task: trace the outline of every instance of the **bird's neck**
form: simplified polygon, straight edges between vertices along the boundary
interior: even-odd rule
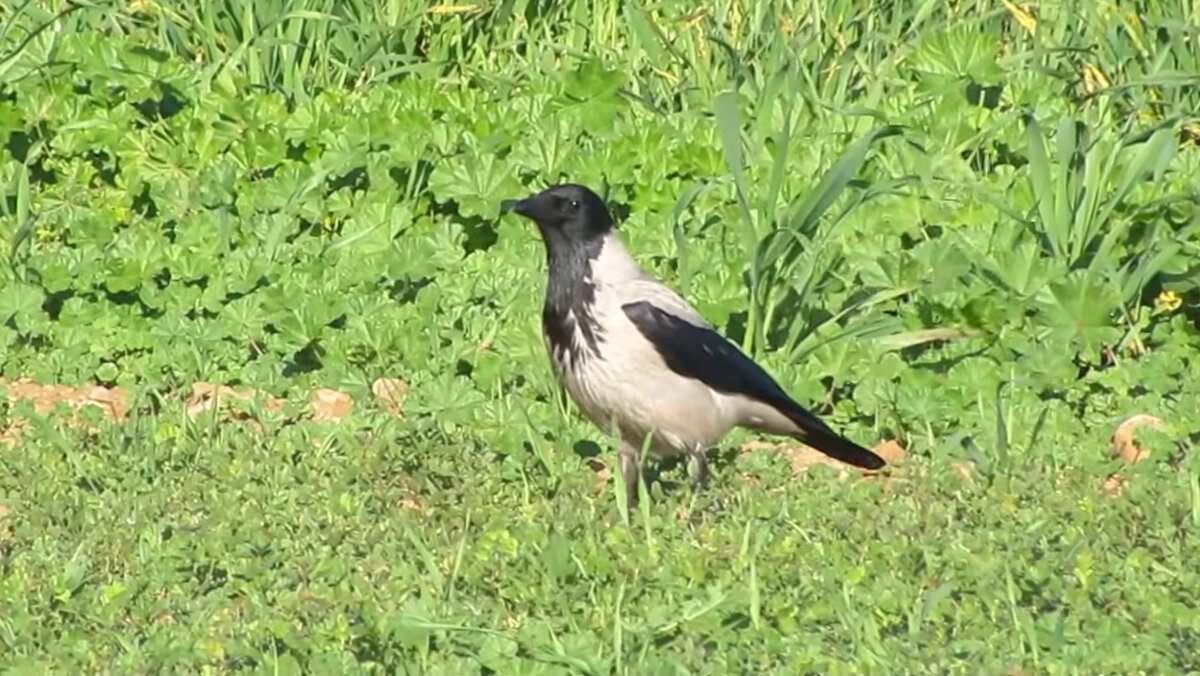
[[[547,308],[563,315],[582,302],[591,302],[594,290],[593,267],[603,251],[604,242],[601,238],[580,244],[562,244],[550,242],[546,249],[548,276],[545,301]]]
[[[604,240],[598,239],[581,244],[556,241],[548,238],[546,247],[548,276],[542,315],[543,333],[555,364],[560,368],[576,365],[589,354],[598,354],[599,329],[594,310],[596,289],[594,267],[604,248]]]
[[[568,246],[555,246],[556,242],[548,240],[547,252],[548,276],[543,314],[543,329],[552,355],[559,365],[578,364],[582,360],[599,354],[599,345],[603,338],[603,331],[598,321],[595,305],[600,286],[616,286],[627,280],[644,275],[615,234],[610,232],[601,237]]]
[[[631,256],[615,233],[610,232],[601,237],[568,246],[548,246],[546,250],[548,275],[546,302],[565,311],[573,300],[578,301],[581,296],[590,297],[597,283],[618,284],[627,280],[644,276],[644,272]]]

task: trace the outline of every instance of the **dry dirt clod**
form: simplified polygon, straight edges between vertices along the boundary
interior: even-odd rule
[[[7,388],[9,401],[14,403],[23,399],[29,399],[39,413],[47,413],[58,401],[66,402],[72,409],[77,410],[86,405],[99,406],[107,417],[115,419],[122,419],[128,414],[127,393],[122,387],[111,388],[100,386],[85,386],[75,387],[58,384],[45,385],[37,383],[28,378],[21,378],[14,381],[0,379],[0,386]]]
[[[595,474],[596,483],[595,484],[596,488],[602,488],[606,485],[611,474],[609,468],[603,460],[595,457],[591,457],[584,460],[587,465]]]
[[[261,432],[264,426],[252,414],[229,409],[231,400],[252,401],[256,394],[256,390],[249,388],[238,390],[226,385],[215,385],[208,382],[200,381],[192,384],[192,395],[185,403],[186,411],[189,417],[194,419],[203,413],[212,410],[214,406],[222,406],[226,414],[223,420],[248,422],[256,431]],[[272,411],[280,411],[283,405],[282,400],[267,394],[264,404],[265,408]]]
[[[1161,430],[1165,427],[1165,423],[1162,419],[1146,414],[1135,414],[1122,421],[1115,430],[1110,439],[1110,444],[1113,454],[1119,456],[1129,465],[1145,459],[1149,456],[1149,450],[1136,443],[1134,436],[1136,428],[1146,425]]]
[[[823,454],[808,446],[801,444],[775,443],[759,440],[752,440],[743,444],[739,449],[742,454],[765,449],[774,450],[780,453],[786,458],[794,473],[804,472],[811,466],[820,464],[833,465],[833,461]]]
[[[13,446],[20,438],[23,421],[19,420],[13,420],[6,426],[0,426],[0,445],[5,446]]]
[[[957,461],[949,462],[949,467],[952,472],[961,478],[969,482],[973,481],[970,465],[964,462]]]
[[[350,395],[339,390],[328,388],[319,388],[313,391],[311,399],[311,405],[313,409],[313,419],[319,421],[329,421],[338,422],[345,418],[353,407],[354,401]]]
[[[58,384],[44,385],[27,378],[8,380],[0,378],[0,386],[6,389],[9,402],[16,403],[21,400],[29,400],[38,413],[46,414],[59,402],[65,402],[75,413],[64,422],[72,427],[81,424],[78,413],[85,406],[97,406],[108,419],[123,420],[129,413],[126,390],[120,387],[110,388],[102,386],[83,386],[75,387]],[[26,420],[12,419],[8,425],[0,428],[0,444],[13,445],[19,439]]]
[[[885,460],[888,465],[892,465],[900,462],[906,457],[906,450],[895,440],[886,439],[880,441],[872,448],[873,452]]]
[[[215,405],[232,400],[251,401],[257,392],[250,388],[238,390],[226,385],[217,385],[203,381],[199,381],[192,384],[192,394],[186,402],[186,410],[189,416],[193,418],[204,412],[211,410]],[[275,397],[267,395],[264,406],[270,410],[280,410],[283,404]]]
[[[740,446],[740,452],[746,453],[762,449],[769,449],[778,451],[787,459],[794,473],[800,473],[815,465],[828,465],[838,469],[840,480],[849,477],[851,471],[857,471],[859,475],[867,477],[877,475],[882,470],[859,470],[836,460],[807,445],[797,442],[772,443],[760,440],[751,440]],[[872,450],[887,462],[886,467],[902,461],[905,456],[905,449],[893,440],[880,440]]]
[[[1105,492],[1112,497],[1118,497],[1123,493],[1124,489],[1128,482],[1124,477],[1117,473],[1113,473],[1106,477],[1103,481],[1102,486]]]
[[[372,393],[393,415],[403,416],[404,412],[400,401],[409,390],[409,385],[401,379],[381,377],[375,380],[371,386]]]

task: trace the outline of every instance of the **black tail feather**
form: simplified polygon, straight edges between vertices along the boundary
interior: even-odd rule
[[[836,433],[817,417],[797,404],[784,410],[790,420],[797,425],[800,431],[792,436],[828,456],[845,463],[864,469],[875,470],[884,466],[887,462],[874,452]]]

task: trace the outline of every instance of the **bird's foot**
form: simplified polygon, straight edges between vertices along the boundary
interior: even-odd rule
[[[620,456],[622,474],[625,483],[626,497],[626,508],[631,512],[638,503],[639,499],[639,485],[642,479],[642,474],[639,465],[637,455],[623,451]]]
[[[706,488],[709,480],[709,472],[707,458],[703,450],[695,450],[689,453],[689,457],[695,466],[692,472],[691,481],[691,486],[694,493],[700,493]]]

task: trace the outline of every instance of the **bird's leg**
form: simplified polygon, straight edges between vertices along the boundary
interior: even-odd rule
[[[690,459],[695,463],[695,467],[692,477],[691,485],[694,492],[700,492],[707,485],[709,474],[707,459],[704,448],[696,446],[690,449],[688,454]]]
[[[639,491],[638,486],[640,479],[639,453],[638,448],[627,442],[622,442],[619,451],[622,473],[626,484],[627,504],[630,508],[637,503]]]

